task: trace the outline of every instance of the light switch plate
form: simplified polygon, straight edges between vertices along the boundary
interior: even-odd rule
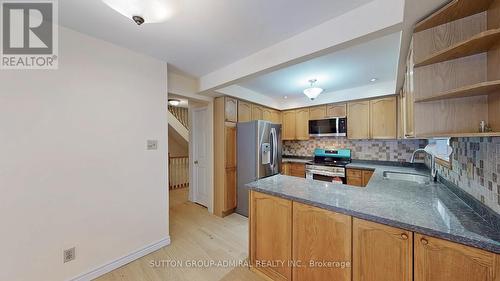
[[[156,140],[147,140],[147,150],[157,150],[158,148],[158,141]]]

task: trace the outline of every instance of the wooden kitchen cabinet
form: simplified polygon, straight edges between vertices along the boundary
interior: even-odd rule
[[[252,120],[263,120],[263,110],[264,108],[258,105],[253,104],[252,107]]]
[[[284,111],[282,114],[282,140],[295,140],[296,115],[295,110],[291,110],[289,111]]]
[[[281,118],[281,112],[277,110],[272,110],[271,115],[271,122],[275,124],[280,124],[282,123]]]
[[[326,107],[326,116],[329,117],[346,117],[347,115],[347,105],[345,104],[328,104]]]
[[[347,137],[350,139],[370,139],[370,101],[359,101],[357,102],[352,102],[348,103],[347,108]]]
[[[236,177],[237,159],[237,153],[236,155],[237,147],[237,135],[236,126],[232,125],[226,125],[225,130],[225,168],[224,191],[225,196],[224,201],[224,206],[223,211],[226,212],[233,210],[236,206],[237,200],[236,201],[237,187]]]
[[[240,101],[238,101],[238,122],[247,122],[252,120],[252,104],[248,102]]]
[[[305,164],[303,163],[290,163],[290,176],[300,177],[305,178],[306,174],[305,173]]]
[[[355,218],[353,220],[353,261],[352,265],[353,271],[353,281],[411,281],[413,277],[412,269],[413,253],[413,234],[412,232]],[[432,279],[433,281],[456,280],[458,279],[441,278],[443,279]],[[429,278],[425,280],[432,281]]]
[[[282,162],[281,167],[281,174],[285,175],[289,175],[290,176],[291,174],[290,169],[291,163],[287,162]]]
[[[262,108],[262,113],[263,111],[262,116],[263,116],[262,119],[263,120],[267,121],[272,122],[272,116],[273,110],[269,108]]]
[[[293,202],[293,223],[292,256],[294,261],[302,261],[301,267],[297,266],[293,267],[293,281],[325,280],[346,281],[351,280],[351,267],[326,267],[310,266],[309,261],[331,261],[346,262],[350,263],[351,259],[351,217],[304,204]]]
[[[213,164],[214,168],[214,198],[213,202],[214,214],[221,217],[231,214],[236,206],[236,196],[237,160],[236,153],[237,149],[236,132],[236,122],[227,122],[229,112],[233,113],[232,109],[227,111],[226,106],[234,106],[234,103],[239,101],[225,97],[218,97],[214,99],[214,117],[213,121],[214,129],[214,160]],[[232,115],[228,120],[234,120]]]
[[[414,259],[415,269],[414,281],[439,281],[443,280],[464,281],[495,281],[500,279],[500,260],[499,255],[459,244],[415,233],[415,242],[414,246],[415,252]]]
[[[368,183],[373,174],[373,170],[355,169],[349,168],[346,170],[347,184],[350,185],[361,187],[365,187]]]
[[[296,119],[295,126],[295,139],[298,140],[308,140],[309,138],[309,110],[308,108],[304,108],[302,109],[297,109],[295,115]]]
[[[237,99],[229,97],[225,97],[225,121],[228,122],[234,122],[234,123],[238,122],[238,103]]]
[[[287,200],[252,191],[250,192],[250,214],[249,218],[250,224],[250,261],[253,268],[265,274],[273,280],[291,280],[292,276],[292,269],[289,263],[292,257],[292,202]],[[276,262],[276,266],[259,266],[259,262]],[[279,263],[283,260],[284,264]]]
[[[326,113],[326,105],[321,105],[323,106],[319,106],[311,107],[309,110],[309,120],[317,120],[326,118],[327,114]]]
[[[370,100],[370,137],[373,139],[397,139],[397,100],[396,96],[392,96],[392,97]]]

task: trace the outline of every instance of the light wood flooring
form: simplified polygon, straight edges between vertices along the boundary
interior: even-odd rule
[[[202,280],[215,281],[219,280],[230,281],[236,280],[247,281],[262,281],[263,279],[245,267],[210,267],[196,268],[185,266],[177,266],[167,265],[165,261],[175,261],[185,265],[193,260],[213,261],[240,260],[246,260],[248,253],[248,220],[240,215],[233,214],[224,218],[220,218],[209,214],[206,208],[187,201],[188,188],[170,191],[170,226],[171,244],[157,251],[107,274],[95,280],[98,281],[195,281]],[[151,261],[156,262],[159,267],[151,267]]]

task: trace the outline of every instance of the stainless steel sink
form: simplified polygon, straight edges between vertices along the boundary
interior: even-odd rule
[[[429,184],[430,182],[430,176],[423,175],[419,174],[406,173],[398,172],[384,171],[383,174],[384,179],[397,180],[409,181],[420,184]]]

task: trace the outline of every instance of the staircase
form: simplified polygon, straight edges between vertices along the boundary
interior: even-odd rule
[[[172,189],[180,188],[189,186],[189,159],[187,153],[180,153],[180,151],[187,150],[189,139],[189,126],[188,109],[180,107],[168,106],[169,141],[169,143],[176,144],[175,146],[169,146],[169,188]]]
[[[185,128],[189,128],[188,117],[188,109],[186,108],[180,107],[168,106],[168,111],[174,115]]]

